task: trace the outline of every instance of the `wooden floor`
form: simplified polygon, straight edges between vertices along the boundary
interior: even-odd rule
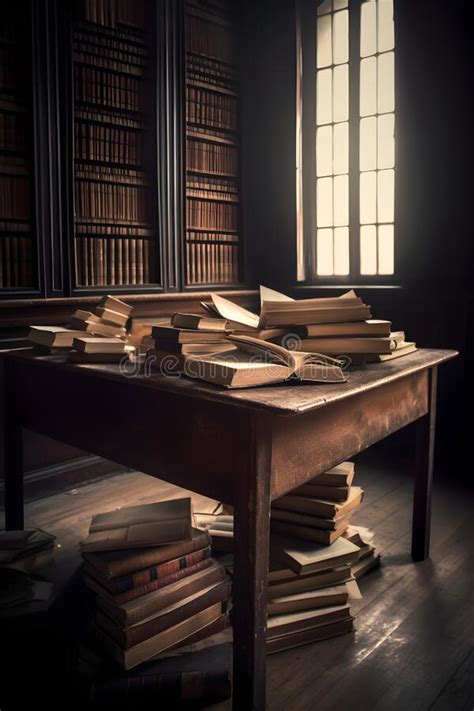
[[[357,633],[271,656],[268,660],[268,710],[273,711],[360,711],[449,711],[473,711],[474,700],[474,497],[448,481],[435,485],[431,560],[413,565],[409,556],[412,483],[406,463],[388,466],[381,455],[357,459],[356,483],[365,487],[365,500],[354,522],[374,528],[383,557],[382,567],[368,575],[361,583],[363,598],[355,607]],[[92,513],[132,504],[172,497],[180,489],[141,474],[130,472],[26,505],[26,524],[46,529],[58,537],[56,580],[58,590],[79,566],[77,543],[87,530]],[[193,495],[195,503],[202,510],[209,500]],[[227,711],[232,706],[228,703],[213,707],[214,711]]]

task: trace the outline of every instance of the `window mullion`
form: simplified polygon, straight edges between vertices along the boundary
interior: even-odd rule
[[[349,147],[349,224],[350,270],[351,277],[356,280],[360,273],[360,243],[359,228],[360,222],[359,217],[360,205],[359,134],[360,130],[359,107],[360,73],[360,32],[361,0],[352,0],[349,4]]]

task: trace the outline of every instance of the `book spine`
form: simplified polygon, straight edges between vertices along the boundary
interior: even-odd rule
[[[336,538],[337,531],[329,531],[284,523],[279,521],[271,521],[271,530],[276,533],[293,536],[301,539],[313,541],[326,545],[330,545]]]
[[[97,619],[97,623],[114,638],[121,647],[126,649],[135,645],[195,615],[201,611],[219,602],[223,602],[229,598],[230,592],[230,581],[225,580],[207,593],[187,604],[181,605],[167,614],[162,614],[143,624],[124,629],[115,624],[113,620],[99,611]]]
[[[138,586],[130,590],[113,597],[116,604],[120,605],[135,599],[153,591],[157,590],[190,575],[206,568],[212,563],[212,559],[208,558],[193,565],[166,576],[160,578],[144,585]]]
[[[103,581],[104,587],[113,595],[117,595],[160,579],[172,575],[178,571],[191,566],[210,557],[211,553],[210,547],[188,554],[177,559],[153,566],[149,568],[114,579]]]

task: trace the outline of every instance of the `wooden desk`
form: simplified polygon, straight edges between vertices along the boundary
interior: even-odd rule
[[[417,455],[413,515],[412,557],[418,562],[429,555],[430,511],[436,407],[436,366],[456,356],[456,351],[422,350],[397,360],[351,371],[348,383],[321,385],[300,384],[231,391],[184,378],[167,378],[159,374],[124,377],[114,365],[70,365],[60,357],[33,357],[27,353],[9,354],[5,359],[6,412],[5,441],[5,474],[6,524],[8,528],[23,528],[23,489],[22,428],[28,428],[79,448],[235,506],[234,645],[234,709],[263,711],[265,704],[265,638],[270,504],[272,500],[417,419]]]

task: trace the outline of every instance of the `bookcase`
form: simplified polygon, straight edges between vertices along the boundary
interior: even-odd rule
[[[239,84],[236,51],[237,26],[236,5],[229,0],[185,0],[186,94],[186,188],[185,281],[187,286],[211,284],[238,284],[242,277],[240,198]]]
[[[156,122],[156,61],[153,50],[154,4],[145,0],[76,0],[72,28],[73,98],[74,266],[74,286],[81,287],[127,286],[154,284],[159,270],[159,257],[156,212],[156,170],[150,157],[157,153],[153,127]]]
[[[34,224],[33,220],[31,130],[32,111],[31,104],[32,78],[28,70],[31,65],[26,56],[29,51],[29,34],[31,30],[31,17],[29,3],[19,0],[14,3],[6,3],[0,14],[0,289],[15,292],[20,289],[34,287],[37,281],[37,272],[34,266],[36,251]]]

